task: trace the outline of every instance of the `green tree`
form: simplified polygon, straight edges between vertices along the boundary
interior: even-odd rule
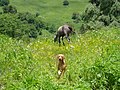
[[[0,6],[4,6],[9,4],[10,3],[9,0],[0,0]]]
[[[110,26],[108,25],[113,26],[119,27],[120,23],[120,0],[90,0],[88,1],[92,4],[89,4],[89,5],[85,10],[81,16],[80,14],[81,20],[86,24],[81,25],[80,31],[81,31],[83,30],[83,33],[84,32],[88,30],[95,29],[98,27],[101,27],[101,25],[106,26]],[[76,18],[75,16],[74,14],[74,18]],[[100,23],[100,25],[97,24]],[[77,18],[76,20],[78,20]],[[85,29],[84,31],[83,29],[84,29]],[[73,16],[72,17],[73,19]]]
[[[69,5],[69,2],[66,0],[64,0],[63,3],[64,7],[65,6]]]
[[[101,10],[104,15],[109,15],[111,8],[115,2],[117,0],[100,0],[100,6],[99,4],[100,10],[100,12]]]
[[[100,0],[89,0],[89,2],[96,5],[97,6],[99,6],[100,2]]]
[[[26,20],[21,20],[18,15],[19,14],[15,14],[7,13],[8,14],[4,13],[6,14],[1,14],[0,17],[0,33],[3,34],[7,35],[11,37],[19,39],[24,38],[37,38],[37,36],[42,34],[41,31],[41,30],[43,27],[41,25],[44,23],[40,23],[43,21],[40,22],[39,18],[37,18],[37,22],[35,18],[34,19],[34,23],[29,22],[29,19],[28,21]],[[41,26],[36,27],[38,25],[40,25]]]
[[[1,9],[3,9],[3,13],[17,13],[17,11],[16,7],[15,7],[11,5],[7,6],[5,6]]]

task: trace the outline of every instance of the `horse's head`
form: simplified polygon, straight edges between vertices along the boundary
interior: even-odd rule
[[[71,28],[73,27],[68,27],[70,31],[70,33],[75,34],[75,29]]]

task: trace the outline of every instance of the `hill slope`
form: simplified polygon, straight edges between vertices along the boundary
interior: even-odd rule
[[[10,3],[15,6],[17,7],[19,13],[20,12],[30,12],[34,14],[39,13],[48,23],[57,24],[55,25],[59,24],[57,25],[61,24],[60,25],[66,22],[71,22],[71,19],[73,12],[79,12],[79,13],[83,12],[83,11],[88,3],[88,0],[69,0],[69,4],[70,2],[69,6],[63,6],[63,1],[61,0],[43,0],[45,1],[41,0],[10,0]]]
[[[76,35],[71,37],[71,44],[68,44],[65,39],[66,46],[63,46],[59,47],[58,43],[53,43],[49,34],[40,37],[36,40],[28,45],[21,41],[17,41],[2,35],[0,35],[0,43],[1,41],[0,48],[0,89],[3,90],[21,89],[34,90],[42,89],[53,90],[68,90],[73,89],[71,90],[79,89],[83,90],[100,89],[112,89],[119,90],[119,84],[120,66],[119,68],[120,62],[120,35],[120,30],[118,29],[113,29],[109,30],[106,29],[99,31],[88,32],[85,34],[81,36],[81,35],[76,36]],[[62,53],[66,56],[67,69],[64,76],[59,80],[57,80],[57,78],[56,55],[60,53]]]

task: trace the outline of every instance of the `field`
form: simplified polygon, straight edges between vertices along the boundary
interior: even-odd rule
[[[76,34],[70,36],[71,40],[71,43],[68,43],[65,39],[65,46],[59,46],[58,43],[54,43],[53,40],[54,35],[45,30],[43,30],[41,35],[36,39],[32,39],[29,43],[22,40],[17,40],[9,37],[5,35],[0,34],[0,90],[120,90],[120,29],[115,27],[113,28],[105,27],[101,29],[94,31],[88,31],[84,34],[80,34],[76,33]],[[30,12],[33,14],[40,13],[40,17],[44,19],[47,22],[53,24],[57,27],[67,22],[71,22],[74,28],[79,30],[79,24],[73,24],[71,17],[73,12],[82,13],[85,9],[88,4],[88,0],[69,0],[70,4],[69,6],[62,6],[62,0],[10,0],[11,5],[16,6],[18,12]],[[58,80],[57,75],[56,55],[60,53],[65,54],[65,58],[67,65],[67,69],[63,77]]]
[[[73,35],[71,38],[71,44],[69,44],[65,41],[67,46],[63,46],[59,47],[58,43],[53,43],[48,34],[40,37],[29,44],[27,44],[22,41],[17,41],[2,35],[0,35],[0,43],[1,41],[0,48],[0,61],[1,59],[0,66],[0,89],[3,90],[22,90],[20,89],[31,90],[46,89],[49,90],[75,90],[73,89],[81,90],[79,89],[86,90],[97,89],[99,86],[99,89],[111,88],[120,90],[118,88],[120,71],[120,61],[119,63],[120,57],[120,40],[119,33],[120,35],[120,30],[116,29],[106,30],[105,28],[105,30],[89,32],[83,35],[77,35],[79,36]],[[56,55],[60,53],[62,53],[66,56],[67,70],[64,76],[59,80],[57,80],[56,56]]]
[[[62,25],[67,22],[70,22],[71,23],[72,21],[71,16],[72,18],[72,14],[75,12],[78,13],[82,13],[85,9],[86,5],[87,7],[88,1],[89,0],[69,0],[69,4],[70,2],[69,6],[63,6],[63,1],[61,0],[50,0],[52,1],[48,0],[33,0],[35,1],[31,0],[9,0],[11,1],[11,5],[17,6],[16,7],[19,13],[20,12],[31,12],[33,14],[39,13],[41,18],[45,19],[43,20],[49,23],[53,24],[58,27],[58,26]],[[78,26],[77,24],[76,26]]]

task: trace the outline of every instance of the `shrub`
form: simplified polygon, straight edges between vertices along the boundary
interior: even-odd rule
[[[75,12],[72,14],[72,19],[73,19],[75,23],[79,23],[80,19],[80,14]]]
[[[49,24],[46,25],[46,30],[50,32],[51,33],[55,33],[56,32],[56,28],[54,24],[51,25]]]
[[[109,16],[102,15],[98,17],[98,19],[99,21],[104,23],[105,26],[108,26],[110,23],[110,16]]]
[[[89,30],[90,27],[86,24],[88,23],[83,23],[80,28],[80,33],[82,34]]]
[[[80,15],[78,14],[80,13],[76,13],[74,12],[72,16],[72,19],[78,19]]]
[[[7,6],[5,6],[1,9],[3,9],[3,13],[17,13],[17,11],[16,7],[15,7],[11,5]]]
[[[100,14],[100,10],[94,5],[90,4],[86,9],[82,16],[82,20],[86,22],[89,22],[91,20],[96,20]]]
[[[111,8],[115,2],[117,0],[100,0],[100,6],[99,4],[100,8],[100,12],[101,10],[104,15],[109,15]]]
[[[89,0],[89,2],[96,5],[97,6],[99,6],[100,2],[100,0]]]
[[[0,17],[0,33],[7,35],[11,37],[19,39],[24,38],[37,38],[37,36],[42,34],[41,31],[41,29],[45,26],[42,24],[44,24],[40,19],[36,17],[35,19],[32,15],[26,15],[25,18],[23,14],[1,14]]]
[[[112,27],[119,27],[120,29],[120,23],[116,22],[118,21],[113,21],[112,24],[111,22],[109,26]]]
[[[18,14],[18,19],[20,19],[22,21],[27,21],[27,22],[32,24],[36,21],[34,20],[35,16],[28,12],[24,12],[26,13],[18,13],[17,16]]]
[[[89,0],[89,1],[91,4],[86,8],[84,13],[81,15],[80,16],[83,22],[83,23],[87,23],[83,25],[82,24],[80,30],[84,32],[84,31],[98,28],[102,27],[101,25],[106,26],[110,26],[108,25],[113,26],[119,27],[118,26],[120,22],[120,0]],[[78,17],[80,17],[75,14],[73,14],[72,18],[74,19]],[[75,22],[79,23],[80,19],[75,19],[77,20],[73,22],[77,23]],[[98,25],[99,23],[100,25]]]
[[[9,4],[10,3],[9,0],[0,0],[0,6],[4,6]]]
[[[69,2],[66,0],[64,0],[63,3],[64,7],[65,6],[69,5]]]
[[[114,15],[116,17],[120,16],[120,2],[116,1],[112,6],[110,12],[110,14]]]

